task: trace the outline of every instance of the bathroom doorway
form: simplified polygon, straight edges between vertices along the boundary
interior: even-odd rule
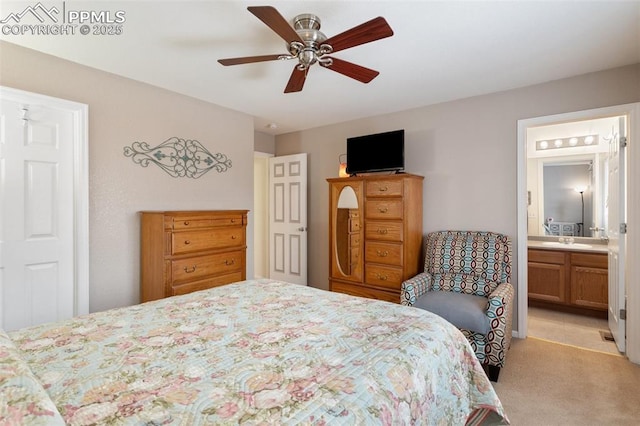
[[[597,184],[606,189],[606,183],[599,183],[594,180],[605,172],[603,158],[607,158],[604,149],[598,150],[592,140],[585,142],[587,136],[595,135],[602,142],[606,142],[617,132],[621,131],[611,124],[619,121],[616,117],[623,116],[626,120],[627,126],[637,126],[638,105],[634,104],[524,120],[518,121],[518,189],[518,264],[526,266],[518,268],[518,337],[528,337],[528,270],[527,240],[530,232],[538,232],[538,235],[550,235],[547,230],[550,218],[545,216],[541,198],[527,189],[527,180],[532,173],[542,169],[542,159],[557,156],[569,160],[571,155],[578,155],[576,159],[591,166],[593,171],[593,180],[589,184],[594,203],[592,220],[579,220],[573,217],[562,221],[567,223],[567,232],[588,234],[588,238],[600,238],[602,234],[601,228],[606,228],[607,210],[598,203],[598,196],[601,202],[605,199],[606,191],[596,192]],[[600,119],[605,119],[604,130],[596,128]],[[590,124],[591,128],[575,130],[585,122]],[[545,130],[552,132],[545,136],[534,136]],[[534,164],[530,158],[529,153],[534,153]],[[624,257],[620,259],[623,266],[625,261]],[[624,281],[621,286],[624,290]]]

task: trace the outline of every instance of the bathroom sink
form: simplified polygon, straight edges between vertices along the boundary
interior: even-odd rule
[[[579,248],[592,248],[592,245],[580,243],[562,243],[558,242],[546,241],[547,242],[542,242],[542,245],[556,247],[560,247]]]

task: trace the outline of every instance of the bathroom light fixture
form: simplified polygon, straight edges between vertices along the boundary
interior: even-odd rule
[[[593,145],[598,145],[599,141],[599,135],[595,135],[575,136],[564,138],[559,138],[553,139],[553,143],[551,145],[548,140],[542,140],[536,141],[536,151],[551,149],[559,149],[583,147]]]

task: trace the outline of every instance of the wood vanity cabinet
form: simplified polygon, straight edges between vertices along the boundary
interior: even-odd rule
[[[141,301],[144,302],[206,289],[246,279],[246,242],[247,210],[225,210],[223,211],[185,211],[141,212]]]
[[[400,303],[400,288],[403,281],[416,275],[423,267],[422,250],[422,191],[423,177],[409,174],[375,175],[327,179],[330,186],[330,289],[336,292]]]
[[[608,307],[608,262],[606,253],[592,253],[564,250],[530,249],[528,251],[528,299],[531,306],[554,308],[571,312],[601,316],[606,315]]]

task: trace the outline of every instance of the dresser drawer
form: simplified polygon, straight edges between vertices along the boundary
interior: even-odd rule
[[[223,217],[213,217],[191,216],[178,216],[172,217],[169,224],[171,229],[176,230],[182,230],[195,229],[209,227],[238,226],[243,224],[243,215],[236,215],[235,216]]]
[[[211,228],[189,231],[174,232],[172,235],[171,252],[173,255],[213,249],[220,249],[245,245],[245,229],[242,227],[232,227],[228,228]]]
[[[368,221],[365,230],[365,238],[369,239],[390,241],[403,242],[403,226],[402,222],[376,221]]]
[[[188,259],[174,260],[171,263],[171,270],[172,278],[174,283],[183,283],[189,281],[193,281],[212,276],[229,274],[230,273],[244,270],[243,260],[244,258],[244,252],[240,250],[233,251],[211,255],[194,257]]]
[[[403,207],[402,200],[399,199],[395,200],[367,200],[365,204],[365,214],[367,219],[394,219],[401,220],[403,216]]]
[[[368,197],[393,196],[402,196],[403,180],[381,180],[367,181],[365,190]]]
[[[203,290],[228,284],[238,282],[243,280],[242,271],[232,273],[193,282],[189,282],[184,284],[176,284],[171,286],[170,296],[181,295],[191,293],[191,292]]]
[[[397,266],[403,266],[402,251],[402,245],[393,243],[375,242],[367,240],[365,251],[365,261],[368,262],[378,263]]]
[[[402,276],[402,269],[387,266],[366,264],[365,269],[365,282],[370,285],[396,290],[399,290],[403,281]]]

